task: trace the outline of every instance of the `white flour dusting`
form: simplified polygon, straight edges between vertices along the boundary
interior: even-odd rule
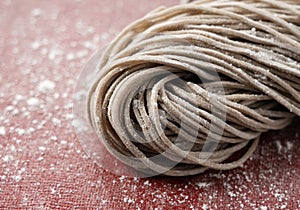
[[[45,81],[40,82],[38,86],[38,91],[43,92],[41,93],[46,93],[46,92],[54,90],[54,89],[56,85],[53,81],[47,80],[43,80]]]
[[[0,129],[0,136],[5,136],[6,132],[6,131],[5,127],[1,126]]]
[[[30,97],[27,101],[27,104],[30,106],[38,106],[40,101],[39,100],[38,98],[33,97],[31,99]]]
[[[33,9],[31,12],[32,16],[37,17],[41,15],[42,13],[41,9],[37,8]]]

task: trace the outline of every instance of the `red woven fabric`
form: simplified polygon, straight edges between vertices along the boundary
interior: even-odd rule
[[[72,126],[72,107],[73,93],[77,78],[84,65],[92,54],[107,43],[127,24],[160,5],[174,5],[180,2],[176,0],[168,1],[158,0],[146,1],[128,0],[48,1],[29,0],[25,1],[2,0],[0,4],[0,163],[0,209],[155,209],[256,209],[300,209],[300,153],[299,120],[283,131],[270,133],[263,135],[260,146],[252,157],[243,167],[226,172],[210,171],[201,175],[183,178],[160,178],[136,179],[112,174],[93,163],[84,153]]]

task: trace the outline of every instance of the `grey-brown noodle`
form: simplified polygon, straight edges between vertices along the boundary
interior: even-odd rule
[[[298,1],[294,0],[279,1],[265,0],[260,1],[254,0],[239,1],[231,0],[218,0],[214,1],[202,0],[167,8],[161,7],[129,25],[109,45],[102,56],[97,74],[89,92],[88,103],[89,119],[100,140],[112,154],[128,165],[140,171],[157,175],[183,176],[201,173],[208,169],[227,170],[237,167],[244,163],[256,149],[260,135],[268,130],[279,130],[290,124],[293,118],[300,115],[300,6]]]

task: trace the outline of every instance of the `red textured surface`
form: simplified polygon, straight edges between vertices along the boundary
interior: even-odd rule
[[[143,179],[118,176],[106,171],[95,164],[85,155],[72,127],[72,100],[74,87],[81,70],[88,59],[97,49],[102,47],[130,22],[162,4],[174,5],[180,1],[174,0],[166,2],[162,0],[142,1],[134,0],[44,1],[33,0],[23,1],[2,0],[0,4],[0,203],[0,209],[52,209],[56,208],[65,209],[173,209],[244,209],[300,209],[300,139],[299,134],[300,120],[295,121],[293,125],[281,132],[271,132],[263,136],[259,147],[253,156],[243,167],[226,172],[210,171],[201,175],[183,178],[155,178]]]

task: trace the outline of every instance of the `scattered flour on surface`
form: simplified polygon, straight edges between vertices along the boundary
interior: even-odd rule
[[[39,151],[44,152],[45,152],[46,148],[47,147],[41,146],[37,147],[39,148]]]
[[[65,145],[67,144],[67,141],[66,140],[62,140],[61,139],[60,144]]]
[[[6,132],[6,131],[5,127],[1,126],[0,129],[0,136],[5,136]]]
[[[52,123],[56,126],[60,126],[61,125],[61,121],[58,119],[57,118],[53,118],[52,121]]]
[[[85,132],[89,129],[88,128],[86,124],[83,120],[78,119],[74,119],[72,123],[72,124],[75,128],[77,133],[80,133]]]
[[[51,194],[55,194],[56,192],[55,188],[50,188],[51,192]]]
[[[71,60],[75,59],[75,55],[72,53],[68,53],[66,56],[66,60]]]
[[[13,111],[14,109],[14,107],[12,106],[7,106],[5,110],[6,111]]]
[[[82,58],[88,55],[88,50],[81,50],[77,52],[76,55],[77,58]]]
[[[56,85],[53,81],[47,80],[43,80],[45,81],[40,82],[38,86],[38,91],[43,93],[47,93],[46,92],[54,90],[54,89],[56,86]]]
[[[39,99],[34,97],[31,97],[33,98],[29,98],[27,101],[27,104],[31,106],[38,106],[39,104]]]
[[[202,207],[203,210],[208,210],[209,208],[210,207],[206,204],[203,204]]]
[[[20,128],[15,129],[16,133],[17,132],[19,136],[21,136],[25,134],[25,130]]]
[[[50,50],[48,54],[48,58],[49,60],[53,60],[58,56],[59,56],[63,55],[63,51],[59,49],[54,48]]]
[[[275,141],[276,146],[277,148],[277,152],[280,153],[281,153],[282,147],[283,147],[280,141],[276,140],[278,141]]]
[[[147,179],[143,184],[146,186],[151,186],[151,184]]]
[[[31,12],[32,16],[36,17],[40,16],[42,12],[41,9],[37,8],[33,9]]]
[[[57,141],[58,137],[57,139],[57,136],[51,136],[50,139],[52,141]]]
[[[34,50],[40,49],[39,48],[41,45],[41,43],[37,41],[35,41],[31,43],[31,48]]]
[[[287,149],[288,151],[292,150],[294,145],[293,144],[292,142],[288,141],[286,143]]]
[[[23,99],[24,97],[23,96],[18,94],[18,95],[15,96],[15,100],[19,101]]]
[[[209,183],[203,182],[200,182],[196,183],[196,187],[197,186],[200,188],[205,188],[211,186],[211,184]]]
[[[4,162],[9,162],[13,160],[14,159],[13,156],[9,155],[7,155],[2,158]]]
[[[36,160],[40,161],[44,160],[44,157],[40,157]]]
[[[13,177],[16,182],[18,182],[23,178],[19,175],[17,175]]]

